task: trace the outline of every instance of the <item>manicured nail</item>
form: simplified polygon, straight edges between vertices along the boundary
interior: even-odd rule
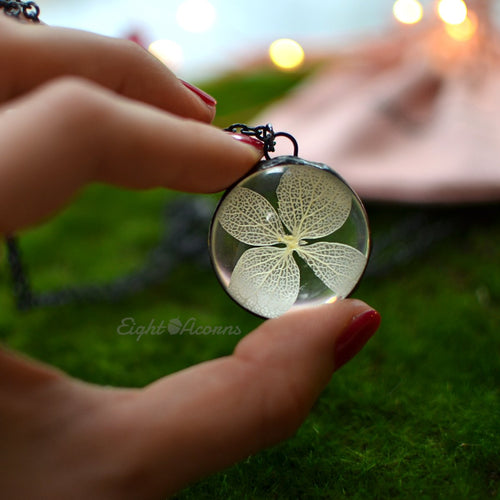
[[[355,356],[364,346],[376,331],[380,324],[381,318],[378,312],[374,310],[368,310],[354,317],[350,324],[337,340],[334,356],[335,362],[335,370],[337,370]]]
[[[183,85],[199,97],[205,103],[209,106],[211,107],[215,107],[217,103],[216,99],[214,98],[210,95],[197,87],[183,80],[180,80]]]
[[[228,132],[229,135],[234,139],[240,142],[242,142],[251,146],[258,150],[259,152],[263,152],[264,143],[256,138],[255,137],[243,134]]]

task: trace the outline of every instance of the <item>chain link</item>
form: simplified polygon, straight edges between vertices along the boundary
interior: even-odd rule
[[[39,19],[40,9],[36,3],[32,1],[6,0],[0,0],[0,8],[4,10],[4,14],[11,17],[20,18],[21,14],[27,19],[35,23],[39,23],[41,21]]]

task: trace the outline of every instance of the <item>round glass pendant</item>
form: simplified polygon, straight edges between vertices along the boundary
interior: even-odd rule
[[[307,161],[295,156],[281,156],[260,163],[246,176],[226,192],[219,203],[213,219],[209,238],[211,259],[219,281],[232,299],[249,311],[264,318],[277,317],[291,309],[333,302],[350,294],[358,283],[367,265],[370,241],[367,215],[359,198],[346,182],[326,165]]]

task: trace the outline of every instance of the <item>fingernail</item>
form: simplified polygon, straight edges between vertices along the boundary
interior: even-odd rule
[[[216,99],[204,91],[186,81],[182,80],[180,80],[183,85],[199,97],[205,103],[209,106],[211,107],[215,107],[217,103]]]
[[[258,150],[259,152],[263,152],[264,143],[261,141],[252,136],[248,136],[248,135],[229,132],[227,133],[234,139],[240,142],[242,142],[251,146]]]
[[[381,318],[378,312],[374,310],[368,310],[354,317],[350,324],[337,340],[334,357],[335,363],[335,370],[337,370],[355,356],[364,346],[376,331],[380,324]]]

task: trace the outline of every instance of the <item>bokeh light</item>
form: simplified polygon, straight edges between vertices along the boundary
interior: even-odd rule
[[[447,24],[445,26],[446,31],[450,37],[458,41],[467,41],[473,38],[477,30],[478,26],[478,21],[477,17],[473,12],[469,11],[466,19],[462,23],[457,25]]]
[[[292,39],[277,39],[269,46],[269,55],[272,62],[279,68],[285,70],[292,70],[298,68],[303,63],[305,56],[304,51],[300,44]]]
[[[176,13],[176,20],[179,26],[185,30],[190,32],[197,33],[205,32],[211,29],[215,23],[216,19],[216,8],[207,0],[184,0],[179,6]]]
[[[181,46],[177,43],[171,40],[165,39],[161,39],[151,43],[148,48],[149,52],[161,61],[173,71],[177,71],[181,68],[183,61],[183,52]]]
[[[421,3],[417,0],[397,0],[393,6],[393,13],[396,19],[400,22],[404,24],[415,24],[422,20],[423,14],[423,8]]]
[[[452,25],[459,25],[463,23],[467,18],[467,6],[463,0],[440,0],[437,9],[439,17],[446,23]]]

